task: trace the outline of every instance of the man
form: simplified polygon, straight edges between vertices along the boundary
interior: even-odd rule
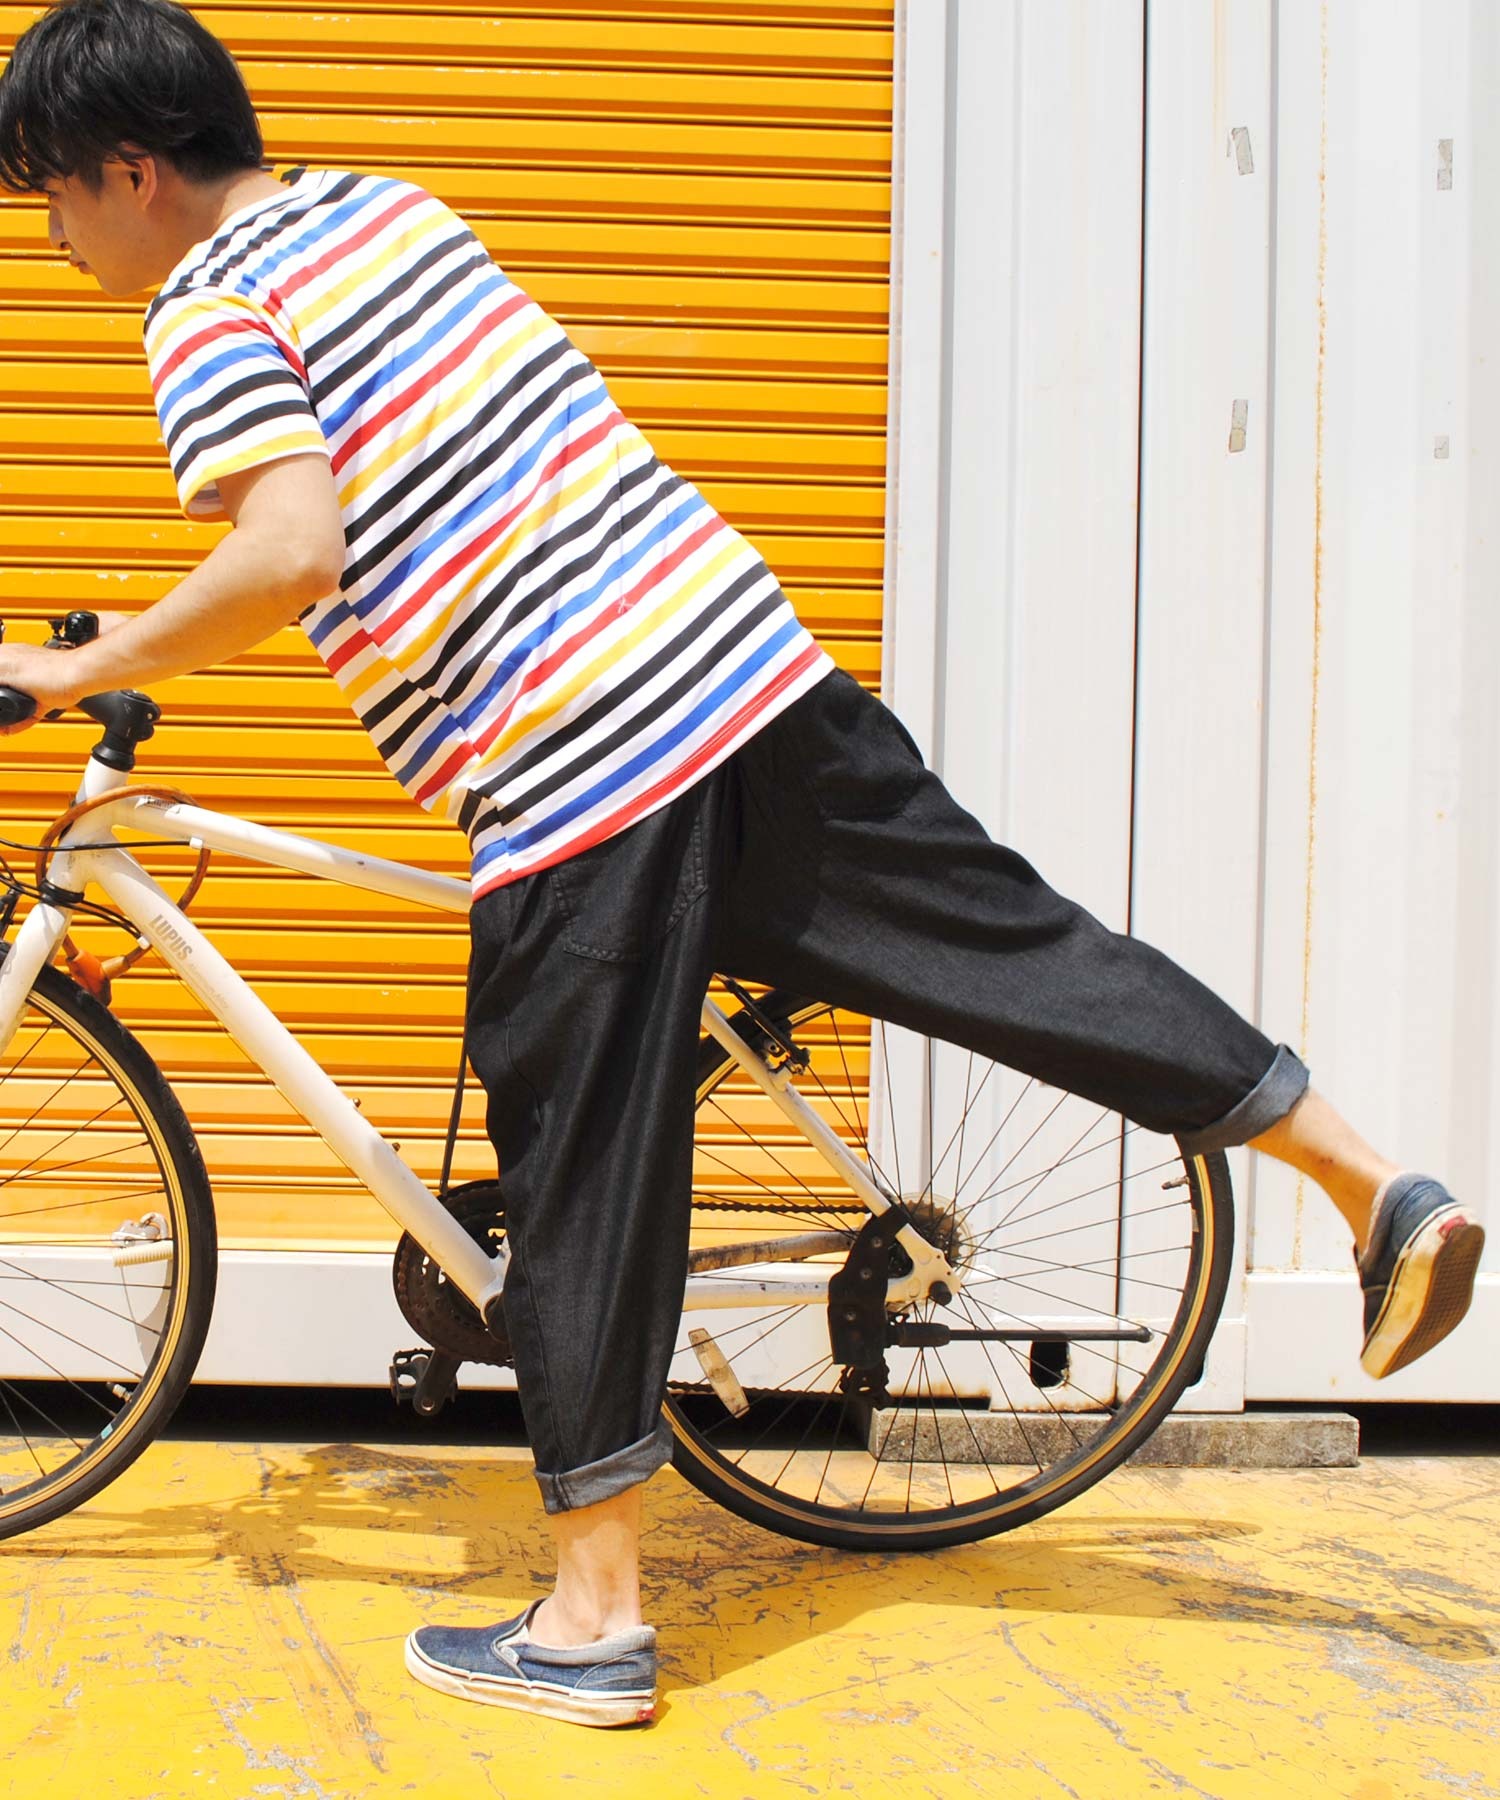
[[[220,44],[172,0],[63,0],[22,37],[0,85],[0,181],[48,197],[51,242],[114,297],[155,289],[144,336],[164,436],[185,511],[234,526],[198,568],[148,611],[67,655],[14,645],[0,650],[0,682],[33,694],[43,712],[107,687],[149,685],[237,654],[297,617],[407,790],[466,829],[474,850],[469,1040],[505,1182],[512,1260],[505,1301],[521,1396],[559,1557],[554,1593],[505,1625],[417,1631],[407,1650],[412,1673],[449,1693],[605,1725],[651,1716],[655,1636],[640,1621],[640,1486],[669,1456],[659,1413],[685,1268],[698,1007],[713,967],[802,990],[963,1042],[1177,1135],[1198,1151],[1250,1142],[1318,1180],[1351,1226],[1367,1294],[1364,1366],[1380,1376],[1430,1348],[1466,1310],[1484,1233],[1441,1186],[1380,1158],[1312,1091],[1303,1066],[1147,946],[1110,934],[982,832],[927,772],[894,718],[838,672],[804,630],[761,560],[618,414],[595,370],[439,201],[402,182],[327,171],[274,180],[239,72]]]

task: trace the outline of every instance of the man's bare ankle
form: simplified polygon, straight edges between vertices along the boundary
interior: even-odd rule
[[[640,1611],[623,1605],[613,1608],[585,1608],[566,1604],[554,1593],[538,1608],[531,1621],[529,1636],[537,1643],[555,1648],[581,1647],[641,1625]]]

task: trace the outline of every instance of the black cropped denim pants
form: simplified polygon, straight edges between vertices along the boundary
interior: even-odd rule
[[[688,1246],[696,1061],[702,998],[714,970],[796,991],[957,1043],[1208,1151],[1248,1141],[1285,1116],[1307,1086],[1306,1068],[1155,949],[1113,932],[1047,886],[1022,856],[992,841],[928,770],[896,718],[843,674],[832,674],[696,786],[634,827],[566,862],[490,893],[474,905],[468,1011],[470,1059],[488,1094],[488,1128],[499,1160],[512,1258],[505,1291],[506,1322],[545,1507],[554,1513],[603,1501],[646,1479],[671,1453],[660,1405],[679,1324]]]

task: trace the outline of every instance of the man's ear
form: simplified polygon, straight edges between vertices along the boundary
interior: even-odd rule
[[[160,189],[160,172],[158,160],[151,152],[123,144],[117,154],[138,203],[144,208],[152,203]]]

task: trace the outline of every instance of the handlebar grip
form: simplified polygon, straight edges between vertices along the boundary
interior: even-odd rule
[[[0,727],[15,725],[31,719],[36,713],[36,703],[33,697],[19,690],[0,686]]]

